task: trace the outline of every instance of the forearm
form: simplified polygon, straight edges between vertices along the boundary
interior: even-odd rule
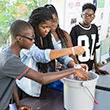
[[[72,68],[70,69],[66,69],[68,70],[61,71],[56,74],[56,72],[51,72],[53,73],[50,72],[46,74],[43,74],[42,81],[43,84],[47,84],[58,80],[68,76],[69,75],[74,73],[74,75],[76,70]]]
[[[43,82],[44,80],[43,84],[48,84],[49,83],[63,78],[66,77],[71,74],[74,74],[74,76],[77,76],[85,80],[89,79],[88,78],[87,74],[84,70],[75,68],[72,68],[70,69],[58,72],[57,74],[55,73],[48,73],[48,76],[47,74],[43,74],[44,76],[42,80]],[[50,74],[51,74],[51,75],[50,76]]]
[[[71,59],[72,57],[73,59],[76,64],[79,64],[78,59],[77,61],[76,55],[70,55]]]
[[[72,48],[64,48],[66,49],[58,50],[51,50],[50,54],[50,58],[51,60],[64,56],[68,55],[73,53]]]
[[[20,104],[20,102],[18,92],[16,85],[14,88],[13,95],[14,100],[17,108],[17,110],[32,110],[32,107],[25,105]]]
[[[18,109],[20,105],[20,102],[18,92],[16,85],[15,85],[13,93],[13,97],[17,107]]]
[[[47,84],[55,81],[63,78],[64,77],[65,77],[75,72],[75,69],[73,68],[70,69],[58,72],[51,72],[43,74],[35,71],[34,70],[30,70],[28,74],[26,74],[26,78],[27,77],[33,80],[42,84]]]
[[[96,56],[96,52],[94,55],[94,65],[95,69],[99,68],[97,67]]]
[[[72,59],[68,64],[67,66],[70,67],[74,67],[75,63]]]

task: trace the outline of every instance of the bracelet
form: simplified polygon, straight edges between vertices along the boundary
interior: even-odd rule
[[[78,69],[82,69],[81,65],[80,64],[76,64],[75,63],[74,68]]]
[[[73,48],[72,46],[72,54],[75,56],[74,46]]]

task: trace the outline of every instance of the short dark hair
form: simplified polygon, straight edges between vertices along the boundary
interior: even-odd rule
[[[17,34],[22,34],[26,29],[27,31],[27,28],[33,29],[32,28],[31,24],[23,20],[17,20],[15,21],[11,24],[10,31],[11,36],[16,37]]]
[[[87,9],[92,9],[95,13],[96,9],[96,6],[95,5],[90,3],[87,3],[83,5],[82,8],[82,12],[86,10]]]

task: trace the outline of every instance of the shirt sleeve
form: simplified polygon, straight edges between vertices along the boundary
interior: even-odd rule
[[[26,73],[27,74],[29,72],[30,68],[22,63],[19,57],[13,56],[15,57],[13,57],[6,62],[4,68],[4,75],[8,77],[11,77],[15,79],[19,79],[23,77],[23,75],[24,77]]]
[[[50,60],[51,62],[50,55],[51,49],[47,49],[43,50],[40,49],[36,46],[35,45],[34,43],[30,50],[23,49],[20,54],[21,60],[23,61],[30,57],[32,57],[35,62],[48,63]]]

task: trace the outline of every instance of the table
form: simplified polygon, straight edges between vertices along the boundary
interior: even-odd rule
[[[42,96],[41,98],[36,98],[28,97],[22,100],[21,99],[21,103],[27,105],[32,106],[33,110],[66,110],[64,109],[63,96],[63,92],[61,92],[57,90],[50,89],[48,88]],[[99,103],[98,105],[94,105],[94,110],[109,110],[110,108],[110,102],[109,104],[110,98],[110,92],[97,89],[96,90],[96,98]],[[47,91],[47,95],[46,93]]]
[[[27,97],[21,100],[21,103],[27,105],[32,106],[33,110],[65,110],[64,107],[63,92],[56,90],[48,88],[45,88],[42,92],[42,94],[40,98]],[[100,90],[100,88],[96,89],[96,98],[99,103],[98,105],[94,105],[94,110],[110,110],[110,106],[109,102],[110,98],[110,92],[103,88],[105,88],[106,88],[110,89],[110,75],[105,75],[107,76],[101,75],[99,75],[99,79],[97,85],[97,86],[102,87]],[[109,73],[110,71],[110,63],[106,63],[108,64],[100,68],[103,69],[104,69],[108,71]]]
[[[63,96],[63,92],[56,90],[48,88],[45,88],[45,91],[44,89],[40,98],[38,98],[28,97],[21,100],[21,103],[27,105],[32,106],[33,109],[31,110],[64,110]]]
[[[110,91],[110,75],[99,75],[99,78],[97,84],[97,89],[108,91]],[[108,63],[99,69],[102,69],[108,71],[110,74],[110,62]]]

